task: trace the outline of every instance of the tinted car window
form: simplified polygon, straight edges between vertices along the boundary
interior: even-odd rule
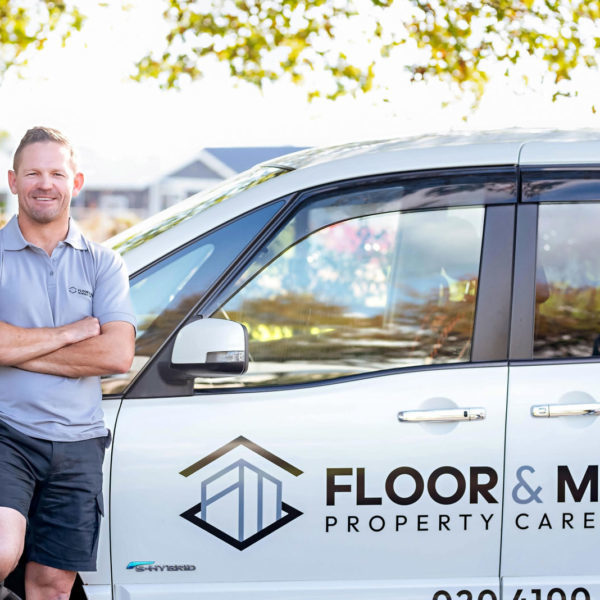
[[[236,285],[242,287],[212,315],[243,322],[249,331],[250,368],[245,376],[221,381],[196,379],[196,387],[240,386],[245,387],[302,383],[405,366],[469,360],[479,268],[484,212],[483,206],[417,211],[397,211],[404,188],[380,190],[380,195],[372,191],[317,201],[298,212],[238,278]]]
[[[125,376],[120,375],[104,377],[102,381],[104,394],[121,392],[152,356],[182,319],[188,314],[223,271],[264,226],[282,205],[283,201],[277,201],[247,214],[204,236],[192,244],[181,249],[133,278],[130,283],[132,300],[138,323],[136,341],[136,352],[132,368]]]
[[[600,354],[600,237],[597,232],[600,221],[600,203],[576,203],[570,204],[542,204],[539,208],[538,235],[536,272],[536,293],[534,357],[539,358],[588,357]]]

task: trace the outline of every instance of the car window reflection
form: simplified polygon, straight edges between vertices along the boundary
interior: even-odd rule
[[[600,219],[600,203],[579,203],[575,204],[540,204],[539,214],[536,279],[536,302],[534,348],[534,358],[546,358],[588,357],[600,354],[600,240],[596,225]]]
[[[249,330],[250,367],[246,375],[221,381],[196,379],[197,388],[279,385],[311,382],[355,374],[413,365],[469,361],[473,325],[483,227],[484,207],[405,212],[395,211],[356,217],[339,221],[338,203],[332,202],[330,208],[319,202],[297,215],[270,245],[279,249],[287,243],[288,247],[264,268],[256,273],[256,263],[250,266],[252,277],[248,280],[243,274],[237,281],[246,283],[212,316],[243,322]],[[311,232],[311,225],[318,224],[319,230]],[[328,214],[331,225],[324,226]]]

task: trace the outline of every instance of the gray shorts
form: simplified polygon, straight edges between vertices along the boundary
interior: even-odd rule
[[[103,511],[102,484],[102,466],[105,450],[106,437],[73,442],[55,442],[29,437],[0,421],[0,506],[16,509],[27,518],[27,532],[25,544],[25,560],[60,569],[74,571],[96,571],[97,544],[100,522]]]

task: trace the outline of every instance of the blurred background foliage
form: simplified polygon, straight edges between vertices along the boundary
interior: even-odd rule
[[[204,63],[210,59],[225,62],[232,77],[260,86],[281,80],[307,84],[310,97],[323,96],[334,99],[341,95],[369,91],[385,82],[378,79],[379,67],[387,61],[410,73],[413,81],[437,78],[455,85],[462,91],[472,93],[476,104],[484,93],[490,70],[500,63],[506,75],[512,74],[522,58],[529,57],[540,63],[556,84],[554,96],[575,93],[566,84],[577,66],[596,70],[600,36],[600,2],[594,0],[319,0],[162,0],[163,17],[167,24],[166,39],[158,39],[134,67],[134,79],[157,79],[163,88],[179,87],[184,81],[202,77]],[[0,80],[9,68],[25,66],[29,52],[43,49],[50,36],[64,41],[74,32],[81,29],[92,0],[0,0]],[[359,51],[352,53],[352,43],[357,40],[369,42],[358,46]]]
[[[287,80],[308,85],[310,97],[324,96],[333,99],[341,95],[369,91],[378,83],[378,67],[385,61],[393,61],[398,70],[407,69],[413,81],[438,78],[472,94],[476,105],[485,91],[490,69],[499,64],[509,76],[523,57],[533,57],[556,84],[554,95],[568,95],[574,92],[561,83],[568,81],[577,65],[597,69],[597,56],[600,43],[600,3],[588,0],[348,0],[338,2],[327,0],[164,0],[164,17],[171,27],[160,51],[150,51],[137,65],[137,79],[156,78],[164,88],[177,87],[183,80],[201,78],[204,58],[212,57],[227,64],[233,77],[261,86],[268,81]],[[351,54],[352,42],[357,39],[367,41],[369,51]],[[407,45],[414,51],[402,53]]]
[[[203,76],[210,64],[222,63],[233,78],[260,87],[286,82],[301,85],[310,98],[329,98],[367,93],[375,89],[384,90],[384,100],[393,101],[392,94],[386,95],[386,85],[408,73],[410,81],[442,80],[460,95],[469,97],[476,109],[493,75],[519,76],[528,86],[536,76],[553,82],[549,92],[553,98],[578,95],[573,76],[580,69],[597,72],[600,43],[600,2],[596,0],[207,0],[156,0],[156,18],[164,22],[164,36],[157,36],[144,56],[131,66],[132,78],[138,81],[154,80],[163,89],[179,88]],[[77,32],[85,33],[84,23],[94,18],[92,7],[114,5],[125,10],[140,0],[0,0],[0,86],[9,70],[25,77],[28,57],[42,50],[50,41],[64,43]],[[128,222],[126,217],[106,223],[107,216],[91,215],[89,228],[97,239],[120,230]],[[0,121],[0,151],[7,146]]]
[[[0,0],[0,79],[9,68],[23,66],[27,63],[28,50],[42,50],[50,37],[58,37],[64,44],[74,31],[80,31],[85,20],[84,16],[76,5],[58,0]]]
[[[23,68],[27,63],[27,58],[30,52],[42,50],[50,38],[59,38],[63,43],[76,31],[80,31],[86,18],[77,6],[60,0],[0,0],[0,85],[7,70]],[[0,126],[0,150],[9,136]]]

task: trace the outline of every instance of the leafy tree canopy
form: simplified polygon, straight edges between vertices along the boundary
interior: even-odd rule
[[[65,41],[73,31],[80,30],[84,20],[83,16],[77,8],[67,2],[58,0],[0,0],[0,82],[8,69],[23,66],[26,62],[30,50],[40,50],[44,47],[50,36],[54,35]]]
[[[491,69],[500,64],[507,75],[514,73],[521,58],[531,57],[556,84],[554,96],[571,94],[568,81],[577,65],[596,69],[600,35],[600,2],[588,0],[203,0],[165,0],[164,14],[169,30],[164,46],[157,52],[150,52],[137,63],[136,79],[156,78],[164,88],[178,87],[184,80],[201,78],[207,58],[213,57],[225,63],[233,76],[259,86],[283,78],[307,85],[311,97],[323,95],[329,98],[369,91],[378,81],[378,68],[386,61],[408,71],[413,81],[440,79],[456,85],[463,91],[472,92],[477,103],[483,94]]]

